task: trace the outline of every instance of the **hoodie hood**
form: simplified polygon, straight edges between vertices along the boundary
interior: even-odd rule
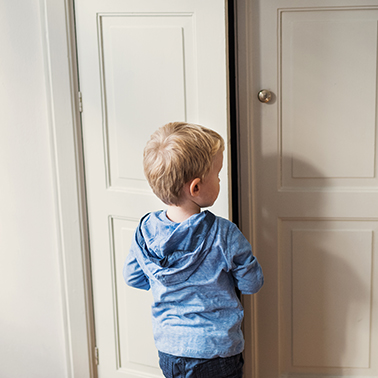
[[[166,211],[154,213],[150,213],[142,218],[135,234],[135,240],[137,248],[137,258],[139,263],[144,266],[151,276],[166,286],[177,284],[186,281],[195,271],[206,256],[209,249],[207,246],[211,246],[217,232],[212,230],[216,216],[208,211],[204,211],[191,217],[180,223],[175,223],[169,220],[166,215]]]

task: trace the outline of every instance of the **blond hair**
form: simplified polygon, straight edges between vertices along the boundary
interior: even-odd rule
[[[143,161],[145,175],[153,191],[165,204],[172,205],[177,205],[179,201],[180,193],[185,184],[195,178],[203,179],[210,169],[212,165],[213,158],[216,153],[224,150],[224,141],[222,137],[214,131],[200,125],[181,122],[173,122],[165,125],[152,134],[144,150]]]

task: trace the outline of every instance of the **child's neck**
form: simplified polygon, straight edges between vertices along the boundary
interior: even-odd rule
[[[166,212],[167,218],[176,223],[180,223],[184,221],[193,215],[196,214],[200,213],[201,209],[197,204],[193,203],[188,203],[184,205],[180,205],[178,206],[172,205],[168,206],[167,213]]]

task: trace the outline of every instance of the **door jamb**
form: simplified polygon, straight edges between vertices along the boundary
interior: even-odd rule
[[[97,371],[95,361],[95,332],[91,285],[89,247],[86,214],[85,188],[81,137],[80,114],[78,104],[78,92],[79,88],[77,67],[74,16],[74,0],[41,0],[42,30],[45,38],[43,42],[44,46],[47,94],[52,152],[53,169],[55,178],[55,201],[57,214],[61,283],[67,370],[67,378],[97,378]]]

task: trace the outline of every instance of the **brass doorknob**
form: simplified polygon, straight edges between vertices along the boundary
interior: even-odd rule
[[[261,89],[258,94],[258,98],[260,102],[265,103],[269,102],[272,98],[272,95],[270,91],[265,89]]]

